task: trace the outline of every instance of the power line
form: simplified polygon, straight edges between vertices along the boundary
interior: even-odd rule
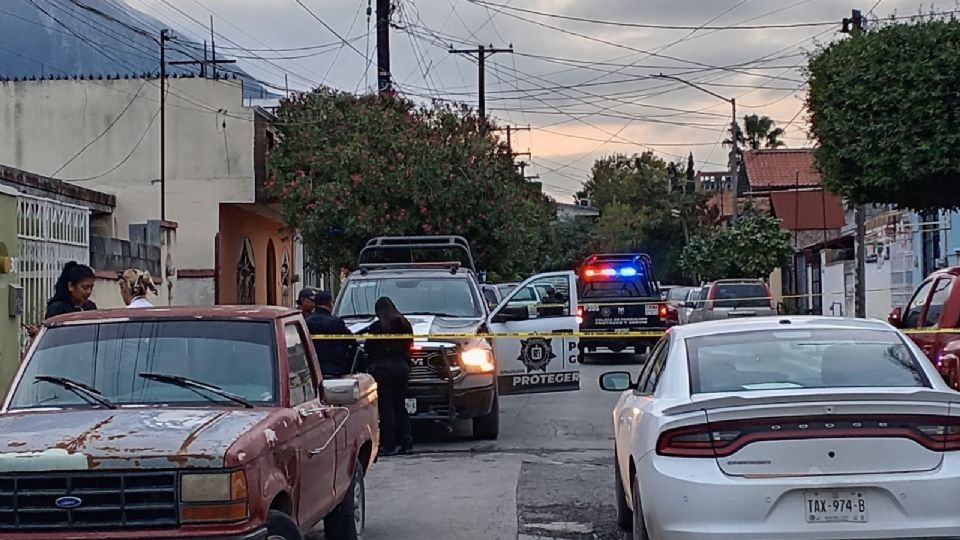
[[[836,26],[836,21],[826,21],[755,25],[693,26],[657,24],[623,22],[577,17],[545,12],[489,2],[482,0],[467,0],[468,2],[482,6],[493,7],[551,18],[594,24],[630,28],[658,29],[669,30],[710,30],[714,31],[739,30],[782,29],[824,26]]]
[[[117,164],[108,170],[98,175],[84,178],[65,179],[63,180],[72,183],[77,182],[82,182],[94,180],[101,178],[117,170],[129,160],[140,146],[160,113],[160,109],[158,109],[151,119],[146,128],[142,133],[134,146],[126,156]]]
[[[305,4],[304,4],[302,0],[293,0],[299,5],[325,28],[362,58],[370,63],[371,59],[369,58],[341,35],[320,17]]]

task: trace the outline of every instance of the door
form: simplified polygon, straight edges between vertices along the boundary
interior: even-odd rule
[[[503,395],[578,390],[579,384],[577,301],[576,277],[573,272],[555,272],[533,276],[514,289],[492,313],[488,319],[489,332],[495,335],[492,344],[496,361],[499,393]]]
[[[300,324],[289,322],[284,325],[284,338],[286,342],[286,375],[290,404],[302,421],[300,425],[300,434],[296,443],[299,465],[299,505],[297,509],[297,521],[302,524],[312,524],[328,512],[333,506],[335,499],[334,486],[337,463],[336,445],[333,441],[336,434],[335,426],[337,421],[332,410],[320,401],[317,390],[321,378],[312,369],[306,347],[308,342]]]
[[[926,308],[930,294],[934,284],[934,278],[929,278],[918,288],[903,313],[901,327],[904,331],[908,332],[912,340],[916,342],[931,360],[935,360],[935,356],[934,349],[936,338],[935,334],[919,332],[910,332],[910,330],[916,330],[921,328],[924,323],[924,309]]]
[[[923,312],[921,328],[929,330],[955,328],[956,322],[945,310],[948,304],[954,280],[953,276],[945,275],[935,281]],[[943,332],[932,332],[925,334],[917,334],[914,338],[922,336],[923,341],[917,341],[927,356],[933,360],[937,358],[947,343],[957,339],[958,334]]]

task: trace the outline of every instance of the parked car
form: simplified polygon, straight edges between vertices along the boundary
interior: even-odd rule
[[[701,287],[690,287],[687,291],[685,296],[678,309],[679,324],[688,324],[690,315],[695,308],[699,306],[701,295],[705,289]]]
[[[301,313],[287,308],[242,306],[128,309],[82,312],[49,319],[35,339],[0,409],[0,539],[9,540],[182,538],[189,539],[299,540],[322,520],[328,539],[353,540],[362,537],[365,521],[365,473],[376,459],[379,440],[376,385],[367,374],[324,382]]]
[[[666,290],[663,299],[670,305],[676,309],[679,309],[686,298],[689,292],[694,287],[682,286],[673,286]]]
[[[759,317],[776,315],[777,311],[773,305],[770,290],[766,283],[758,279],[728,279],[716,281],[706,285],[702,297],[688,316],[688,323],[744,317]]]
[[[918,344],[925,354],[934,364],[947,383],[956,390],[960,390],[960,333],[957,329],[960,324],[960,287],[955,286],[960,276],[960,267],[952,267],[933,273],[922,282],[904,308],[898,306],[893,309],[888,319],[891,324],[904,330],[911,339]]]
[[[636,538],[658,540],[821,540],[841,538],[956,538],[960,527],[956,504],[960,474],[960,419],[956,393],[944,383],[916,345],[891,326],[878,321],[808,317],[775,317],[709,322],[672,328],[658,343],[636,381],[626,372],[611,372],[600,377],[603,389],[623,392],[613,412],[617,521]]]
[[[511,292],[516,289],[520,282],[507,282],[505,283],[501,283],[496,285],[500,293],[501,297],[505,297]]]
[[[495,309],[502,299],[501,291],[496,285],[484,284],[481,287],[481,291],[487,304],[489,310]]]

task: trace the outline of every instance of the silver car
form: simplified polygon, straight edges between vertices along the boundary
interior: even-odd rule
[[[701,294],[704,289],[701,287],[692,287],[687,290],[685,298],[678,308],[678,316],[679,324],[686,324],[690,322],[689,317],[699,303]]]
[[[777,315],[777,311],[773,306],[770,290],[766,283],[758,279],[726,279],[713,282],[704,287],[699,300],[689,315],[688,322],[692,323],[705,321],[720,320],[731,318],[769,316]]]

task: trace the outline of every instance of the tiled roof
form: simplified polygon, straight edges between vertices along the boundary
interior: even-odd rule
[[[820,173],[815,168],[812,149],[778,149],[774,150],[751,150],[744,153],[744,165],[751,190],[756,191],[760,190],[819,186],[821,181]]]
[[[845,213],[840,197],[820,189],[799,191],[791,190],[772,192],[770,196],[775,216],[782,220],[782,228],[789,230],[840,230],[845,224]]]

